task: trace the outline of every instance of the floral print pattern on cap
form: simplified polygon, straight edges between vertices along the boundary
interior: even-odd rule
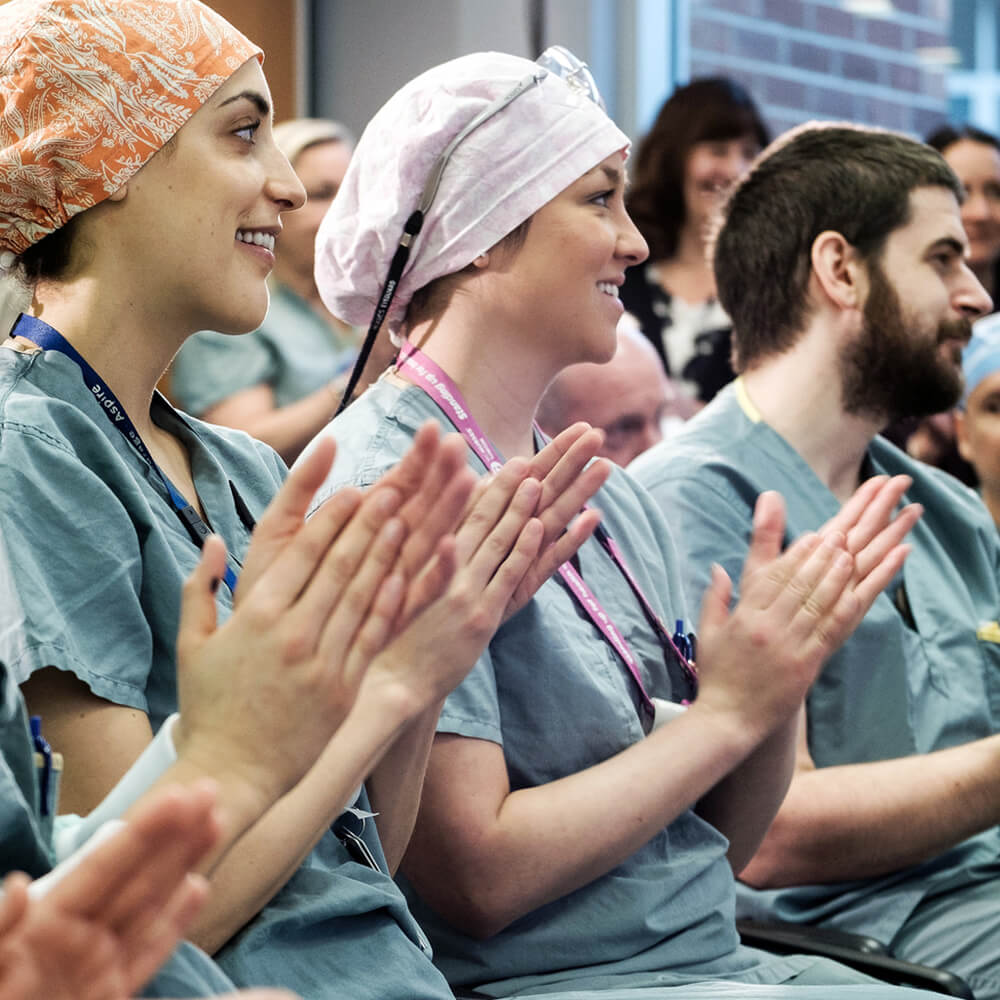
[[[260,50],[215,12],[197,0],[10,0],[0,6],[0,250],[8,260],[65,224],[75,214],[101,202],[120,187],[166,144],[227,78],[250,58],[263,58]]]

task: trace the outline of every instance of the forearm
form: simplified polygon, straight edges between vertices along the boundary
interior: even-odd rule
[[[548,784],[507,793],[495,808],[490,774],[484,774],[477,761],[455,764],[465,745],[481,743],[459,737],[439,737],[435,744],[419,820],[402,867],[423,897],[448,920],[476,936],[490,937],[518,918],[594,880],[625,860],[711,789],[754,748],[743,728],[694,707],[650,736],[600,764]],[[448,798],[450,784],[467,790],[466,804]],[[449,844],[446,861],[439,846]],[[477,818],[471,830],[469,816]]]
[[[876,877],[930,859],[970,836],[1000,823],[1000,735],[932,753],[878,762],[798,771],[759,852],[740,875],[749,885],[764,888]]]
[[[224,401],[206,411],[204,418],[210,421],[241,429],[274,448],[286,462],[290,465],[314,436],[327,425],[334,415],[339,397],[333,385],[328,383],[302,399],[282,407],[245,406],[240,400]]]
[[[308,774],[257,821],[217,866],[210,876],[213,890],[189,937],[205,950],[212,954],[264,907],[280,891],[345,807],[392,741],[396,733],[411,720],[415,712],[404,697],[393,692],[363,690],[351,712]]]
[[[419,807],[426,769],[438,719],[443,702],[438,702],[423,712],[399,734],[370,775],[367,786],[372,809],[377,813],[376,826],[390,872],[394,875],[400,864],[413,831]]]
[[[728,775],[698,803],[697,812],[730,840],[728,855],[733,871],[738,874],[753,857],[776,814],[788,790],[795,764],[796,731],[799,721],[794,717],[770,736],[739,766]]]

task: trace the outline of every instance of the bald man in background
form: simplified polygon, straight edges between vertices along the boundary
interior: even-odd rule
[[[606,436],[600,455],[623,467],[648,448],[662,440],[665,426],[680,423],[693,414],[697,404],[683,397],[665,373],[661,359],[629,314],[625,314],[618,326],[618,346],[614,357],[605,364],[583,363],[568,366],[553,381],[542,399],[536,417],[546,435],[554,436],[575,422],[584,421],[604,431]]]

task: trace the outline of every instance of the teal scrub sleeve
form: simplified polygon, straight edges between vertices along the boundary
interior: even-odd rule
[[[263,383],[270,384],[276,376],[276,360],[265,339],[254,334],[235,336],[209,331],[201,331],[188,340],[175,358],[170,372],[170,391],[180,409],[199,416],[214,406],[238,392]]]
[[[0,659],[6,661],[17,683],[22,683],[35,671],[49,665],[73,672],[99,696],[146,712],[145,686],[154,642],[140,602],[142,550],[136,526],[108,484],[75,453],[37,428],[19,428],[7,422],[0,437],[0,497],[8,515],[3,529],[10,563],[16,573],[16,584],[10,573],[0,577]],[[94,434],[87,443],[90,449],[110,448],[107,442]]]

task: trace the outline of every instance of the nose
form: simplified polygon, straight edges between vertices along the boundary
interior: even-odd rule
[[[749,166],[753,159],[747,156],[742,144],[736,144],[734,148],[730,148],[724,162],[727,179],[730,183],[740,177]]]
[[[280,212],[295,210],[302,207],[306,200],[306,191],[286,156],[275,146],[268,167],[269,174],[266,188],[267,196],[280,205]]]
[[[621,212],[622,218],[620,225],[616,248],[617,255],[624,258],[628,261],[626,267],[641,263],[649,257],[649,246],[629,215],[622,208]]]
[[[991,208],[988,201],[983,192],[970,192],[961,207],[961,215],[964,222],[981,222],[988,221],[991,217]]]
[[[637,454],[650,448],[661,441],[663,437],[662,429],[659,420],[659,414],[657,416],[645,422],[640,435],[640,442],[641,449]]]
[[[955,305],[965,316],[972,320],[992,312],[993,306],[992,298],[966,263],[964,267],[963,280],[955,295]]]

